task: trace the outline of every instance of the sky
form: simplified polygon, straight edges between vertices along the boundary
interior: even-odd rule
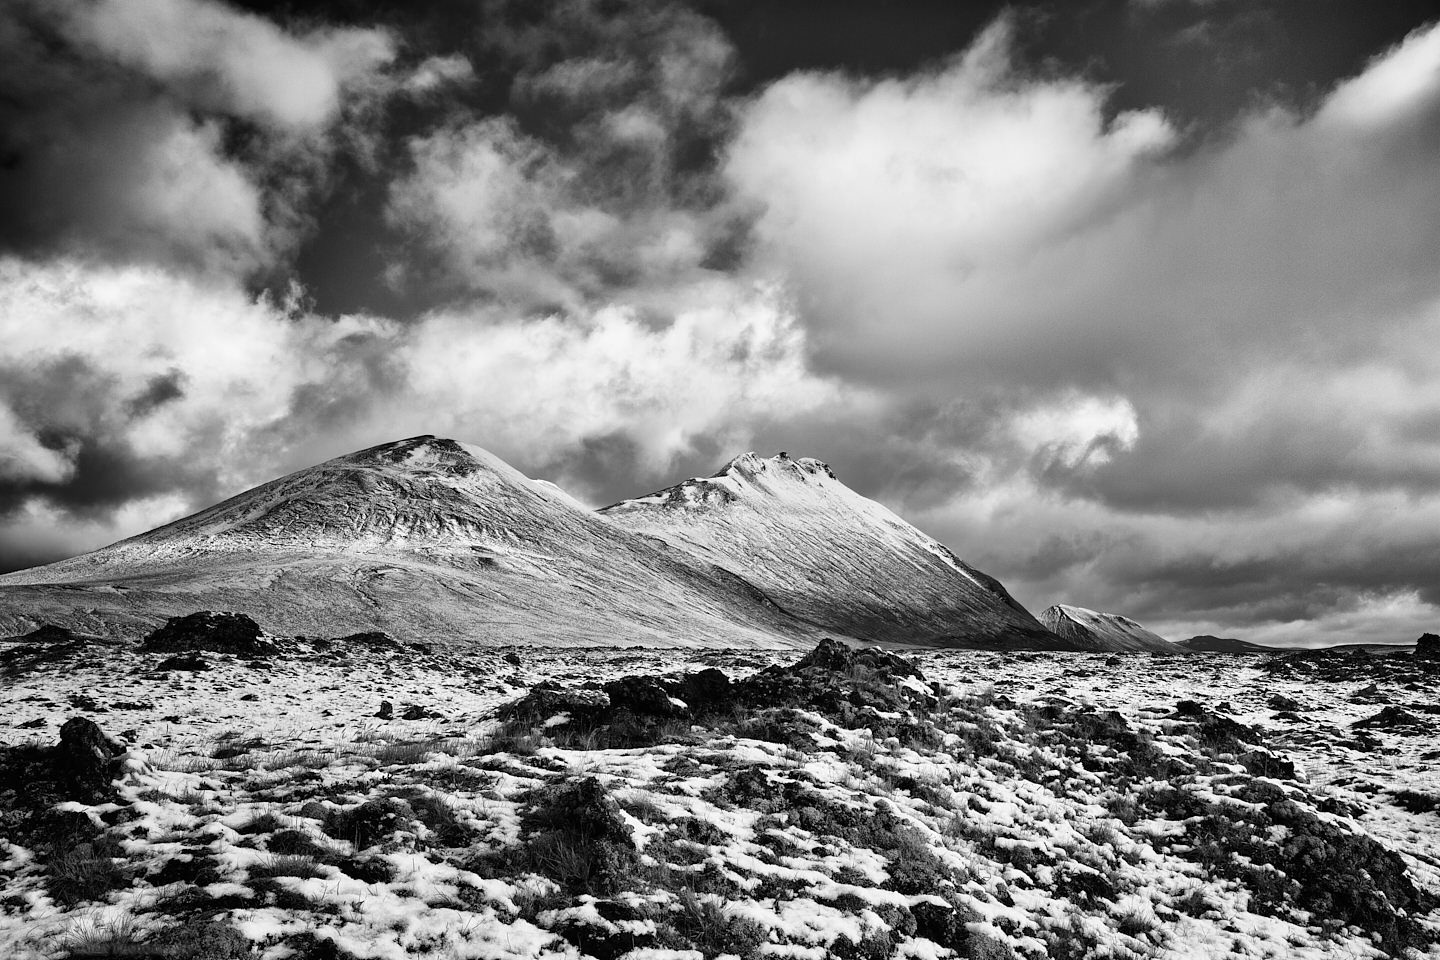
[[[1440,3],[1315,0],[1105,0],[1042,4],[822,0],[631,0],[237,3],[215,0],[0,0],[0,571],[53,561],[153,527],[281,474],[366,446],[425,433],[472,441],[597,506],[713,471],[743,451],[812,456],[1000,580],[1033,612],[1058,601],[1127,615],[1174,639],[1205,633],[1292,645],[1411,640],[1440,623]]]

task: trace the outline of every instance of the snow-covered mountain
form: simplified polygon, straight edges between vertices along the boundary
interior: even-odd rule
[[[743,580],[723,570],[698,565],[603,519],[547,482],[533,481],[481,448],[427,436],[383,445],[337,458],[273,481],[189,517],[86,555],[0,577],[0,635],[19,634],[45,621],[97,633],[136,633],[172,616],[203,609],[243,611],[275,633],[331,636],[379,628],[403,639],[446,642],[708,646],[774,646],[813,641],[814,629],[779,612]]]
[[[1039,619],[1048,629],[1081,649],[1097,651],[1187,653],[1185,648],[1164,639],[1130,618],[1115,614],[1099,612],[1071,605],[1055,604],[1041,613]]]
[[[333,636],[379,629],[405,640],[463,644],[762,646],[812,645],[820,635],[949,646],[1074,647],[1047,631],[996,582],[878,504],[847,489],[820,461],[740,456],[718,474],[596,512],[546,482],[531,480],[480,447],[427,436],[371,447],[277,479],[186,518],[83,556],[0,577],[0,635],[21,634],[47,622],[90,633],[137,636],[170,617],[204,609],[245,612],[275,634]]]
[[[605,507],[600,514],[620,527],[657,539],[700,568],[715,564],[745,578],[789,614],[830,631],[866,639],[954,646],[1009,645],[1046,648],[1065,646],[1008,594],[998,581],[963,562],[954,553],[879,504],[852,491],[819,459],[763,458],[749,452],[729,462],[714,476],[688,480],[650,495]]]

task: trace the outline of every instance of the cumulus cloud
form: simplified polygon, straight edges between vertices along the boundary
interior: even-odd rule
[[[298,34],[214,0],[156,0],[87,2],[19,0],[0,15],[0,84],[8,94],[0,105],[0,144],[7,162],[0,166],[0,249],[37,255],[78,253],[129,262],[143,261],[241,275],[269,265],[294,242],[306,198],[296,181],[321,179],[332,133],[351,101],[383,92],[386,67],[395,54],[393,37],[381,29],[321,28]]]
[[[1026,75],[1015,66],[1009,23],[1001,19],[965,55],[914,76],[874,80],[824,72],[781,78],[745,105],[724,169],[739,197],[760,205],[757,260],[789,280],[819,368],[940,411],[958,397],[982,408],[988,429],[970,431],[961,454],[943,432],[919,439],[915,460],[937,476],[964,476],[950,499],[913,500],[911,512],[1038,607],[1060,599],[1194,627],[1221,622],[1276,625],[1362,609],[1435,613],[1422,581],[1437,538],[1383,523],[1358,548],[1340,549],[1408,496],[1420,511],[1433,509],[1440,450],[1421,435],[1437,421],[1435,339],[1440,277],[1427,263],[1440,246],[1439,171],[1431,161],[1440,127],[1440,27],[1419,31],[1302,114],[1270,105],[1248,114],[1227,135],[1194,143],[1156,111],[1111,114],[1107,88],[1064,77]],[[876,493],[894,496],[924,483],[898,472],[876,481]],[[1225,551],[1238,541],[1251,552],[1242,560]]]
[[[8,455],[0,463],[0,533],[14,555],[32,556],[42,546],[94,547],[94,536],[127,534],[201,506],[271,477],[363,446],[419,433],[438,433],[481,442],[526,469],[559,471],[557,478],[587,492],[578,452],[623,442],[629,458],[662,475],[701,438],[745,446],[755,421],[783,402],[799,413],[836,402],[842,389],[806,370],[802,332],[776,288],[719,286],[694,293],[694,304],[663,325],[650,324],[630,308],[607,307],[581,318],[501,315],[453,310],[406,324],[375,317],[324,318],[281,303],[150,267],[101,268],[70,262],[40,268],[12,259],[0,260],[0,342],[5,343],[0,390],[0,432]],[[65,537],[38,533],[55,517],[71,517]]]

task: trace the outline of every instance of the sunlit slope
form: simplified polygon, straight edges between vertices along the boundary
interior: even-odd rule
[[[370,448],[280,478],[184,519],[80,557],[0,577],[0,636],[48,621],[94,632],[130,633],[178,613],[212,608],[247,612],[275,633],[322,635],[381,629],[403,639],[486,644],[784,645],[815,632],[775,610],[744,581],[726,572],[676,558],[647,539],[613,525],[548,484],[531,480],[481,448],[426,436]]]
[[[1134,620],[1117,614],[1103,613],[1071,605],[1055,604],[1041,613],[1040,620],[1053,632],[1085,650],[1118,652],[1156,652],[1177,654],[1191,652],[1185,648],[1170,642],[1150,631]]]
[[[1065,647],[991,577],[962,562],[955,554],[884,507],[846,488],[825,463],[813,459],[761,458],[752,453],[735,458],[713,477],[692,479],[645,497],[624,501],[601,510],[603,516],[626,529],[656,538],[691,558],[697,568],[718,564],[747,579],[787,612],[827,630],[873,640],[953,646]]]

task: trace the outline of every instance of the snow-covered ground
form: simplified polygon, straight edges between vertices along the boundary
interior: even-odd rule
[[[1440,816],[1423,799],[1440,800],[1433,707],[1440,670],[1261,659],[928,651],[904,654],[924,677],[872,666],[756,673],[797,658],[786,651],[498,650],[461,657],[387,645],[341,648],[293,644],[263,660],[203,652],[210,670],[158,670],[166,656],[123,643],[2,651],[4,769],[0,771],[0,957],[124,956],[309,958],[694,957],[1360,957],[1394,955],[1440,936],[1432,893],[1440,889]],[[62,842],[26,804],[31,785],[16,779],[72,716],[88,717],[127,748],[114,802],[64,805],[73,815]],[[748,683],[728,711],[660,698],[655,717],[606,714],[604,723],[579,724],[577,711],[605,698],[598,685],[625,676],[671,676],[711,666]],[[583,690],[568,711],[522,713],[502,723],[502,710],[544,680]],[[1410,712],[1392,725],[1354,727],[1390,705]],[[1399,921],[1395,890],[1409,883],[1419,897]]]

